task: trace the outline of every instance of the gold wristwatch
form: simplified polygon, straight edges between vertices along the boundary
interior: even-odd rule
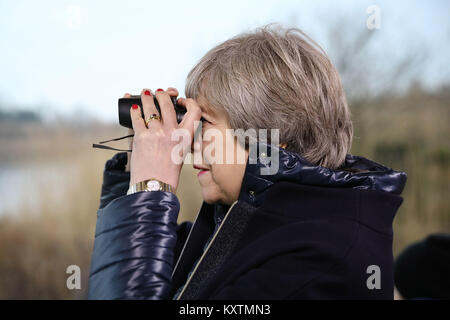
[[[127,195],[142,191],[165,191],[170,192],[174,194],[176,194],[176,190],[170,185],[159,180],[152,178],[142,181],[141,181],[130,186],[127,192]]]

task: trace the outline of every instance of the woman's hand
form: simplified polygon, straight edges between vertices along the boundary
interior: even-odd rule
[[[178,96],[178,91],[174,88],[168,88],[167,91],[158,88],[155,94],[161,110],[161,120],[151,119],[147,127],[144,120],[141,115],[140,107],[135,109],[131,108],[130,112],[134,134],[132,144],[130,176],[130,186],[136,183],[147,179],[154,178],[166,183],[177,189],[182,165],[183,164],[172,161],[172,153],[173,148],[180,145],[180,141],[172,141],[172,133],[178,129],[186,129],[190,136],[190,140],[182,142],[183,159],[189,150],[191,145],[194,131],[194,121],[199,121],[201,117],[201,109],[193,99],[178,99],[178,104],[185,107],[187,111],[182,121],[179,125],[176,120],[176,114],[170,96]],[[149,89],[143,89],[141,93],[141,98],[144,111],[145,119],[148,119],[151,114],[158,114],[152,95]]]
[[[131,152],[127,152],[127,163],[125,167],[125,172],[130,172],[131,164]],[[177,97],[178,95],[178,91],[174,88],[169,87],[167,90],[167,94],[168,92],[170,96],[174,96]],[[131,138],[127,138],[129,143],[128,148],[128,149],[132,149],[133,141],[133,137],[129,137]],[[128,135],[134,135],[134,130],[132,129],[128,129],[127,134]],[[131,96],[131,94],[129,93],[125,93],[123,97],[126,98],[130,98]]]

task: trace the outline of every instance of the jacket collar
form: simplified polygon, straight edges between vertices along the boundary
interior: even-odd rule
[[[275,183],[279,181],[287,181],[306,185],[327,187],[365,189],[382,191],[400,195],[404,187],[407,179],[406,173],[397,171],[365,158],[348,154],[342,166],[336,170],[314,165],[295,153],[276,146],[259,142],[253,150],[257,152],[250,153],[245,172],[239,196],[239,200],[249,203],[256,207],[260,206],[267,190]],[[274,174],[264,175],[264,171],[274,171]]]

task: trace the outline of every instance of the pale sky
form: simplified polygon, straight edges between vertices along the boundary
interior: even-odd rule
[[[448,61],[450,44],[449,1],[438,1],[299,1],[234,0],[224,1],[110,1],[46,1],[0,0],[0,108],[15,106],[22,109],[47,109],[49,114],[56,112],[67,114],[80,110],[84,113],[111,122],[117,122],[117,99],[125,92],[138,94],[143,87],[154,89],[171,86],[178,87],[182,96],[187,73],[204,54],[214,46],[239,33],[273,22],[302,28],[327,50],[326,38],[321,36],[321,32],[328,21],[340,14],[348,16],[354,28],[366,28],[367,6],[378,5],[381,10],[381,23],[379,47],[400,55],[408,48],[406,41],[415,41],[432,52],[427,59],[430,63],[423,75],[425,82],[431,85],[450,80]]]

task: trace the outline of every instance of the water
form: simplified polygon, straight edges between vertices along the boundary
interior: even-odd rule
[[[77,166],[74,164],[66,164],[62,165],[61,163],[45,164],[29,164],[17,166],[12,165],[0,167],[0,216],[9,215],[15,216],[20,215],[24,203],[28,204],[29,213],[36,214],[43,201],[50,201],[55,204],[62,204],[64,199],[64,186],[72,180],[70,179],[76,172]]]

